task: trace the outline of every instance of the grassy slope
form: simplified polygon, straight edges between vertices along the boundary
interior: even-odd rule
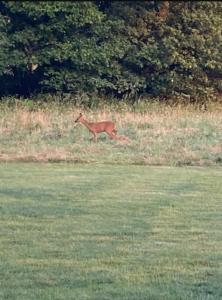
[[[222,242],[221,235],[222,229],[221,170],[213,168],[179,168],[132,166],[79,165],[65,164],[9,164],[1,163],[0,169],[0,299],[20,300],[79,299],[154,299],[158,300],[189,299],[222,299]]]

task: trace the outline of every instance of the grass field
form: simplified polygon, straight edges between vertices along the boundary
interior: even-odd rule
[[[211,300],[222,299],[222,221],[222,201],[221,168],[185,168],[134,166],[117,166],[94,164],[68,164],[0,163],[0,299],[25,300],[113,299],[117,300],[136,299],[168,300],[191,299]]]
[[[173,107],[162,103],[147,103],[133,108],[129,106],[107,107],[94,110],[81,110],[89,121],[113,120],[116,124],[119,134],[128,137],[128,142],[112,141],[103,133],[99,136],[98,143],[94,143],[90,140],[92,136],[83,125],[73,123],[81,109],[71,106],[60,106],[54,103],[32,109],[20,103],[16,106],[8,107],[3,102],[0,106],[0,161],[7,161],[70,162],[118,164],[154,165],[177,166],[222,166],[222,104],[210,104],[207,110],[202,111],[190,105]]]

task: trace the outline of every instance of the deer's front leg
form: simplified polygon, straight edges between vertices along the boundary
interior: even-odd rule
[[[91,132],[93,133],[93,141],[96,142],[97,142],[97,136],[95,132]]]

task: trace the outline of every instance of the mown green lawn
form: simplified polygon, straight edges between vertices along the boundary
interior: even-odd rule
[[[187,168],[103,165],[12,163],[0,163],[0,299],[34,300],[103,299],[135,300],[146,299],[158,300],[199,299],[222,299],[222,168]]]

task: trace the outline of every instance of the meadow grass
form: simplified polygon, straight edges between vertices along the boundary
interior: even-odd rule
[[[50,300],[89,299],[102,300],[109,299],[122,300],[126,299],[179,300],[189,299],[214,300],[222,298],[222,244],[221,233],[222,229],[221,168],[186,167],[182,168],[126,165],[124,166],[96,164],[67,164],[5,163],[1,162],[0,168],[0,299],[21,300]]]
[[[206,110],[195,109],[192,105],[181,106],[183,105],[172,106],[162,103],[143,103],[132,106],[121,103],[113,107],[104,105],[97,109],[82,109],[69,105],[60,105],[52,103],[31,108],[20,103],[11,107],[1,103],[0,108],[0,161],[37,161],[41,162],[64,161],[115,164],[162,165],[178,166],[182,165],[201,166],[214,166],[222,164],[222,104],[209,104]],[[73,122],[81,111],[89,121],[111,120],[115,122],[120,135],[125,135],[129,141],[110,141],[106,134],[101,134],[96,144],[90,140],[92,136],[84,126]]]

